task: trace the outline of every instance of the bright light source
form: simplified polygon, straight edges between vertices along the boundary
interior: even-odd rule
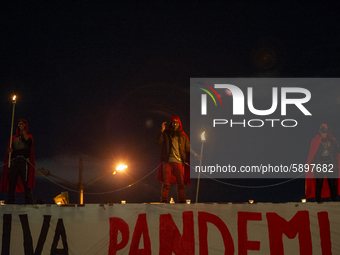
[[[116,169],[118,171],[122,171],[126,169],[127,169],[127,165],[121,164],[119,164]]]
[[[306,203],[306,199],[301,199],[302,204],[303,203]]]
[[[205,134],[205,130],[201,135],[201,140],[202,142],[206,141]]]
[[[249,204],[253,204],[254,202],[254,200],[249,200]]]
[[[126,204],[126,200],[122,200],[121,203],[122,204]]]
[[[16,95],[14,95],[12,99],[14,102],[16,99]]]
[[[62,193],[54,198],[55,203],[59,205],[64,204],[68,204],[69,202],[68,192],[62,192]]]

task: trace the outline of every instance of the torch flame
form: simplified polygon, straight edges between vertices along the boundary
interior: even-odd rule
[[[206,140],[205,135],[205,130],[201,135],[201,141],[205,141]]]
[[[13,96],[13,101],[17,100],[16,99],[16,95]]]

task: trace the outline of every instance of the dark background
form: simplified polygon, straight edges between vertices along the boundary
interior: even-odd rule
[[[44,2],[0,3],[1,36],[0,45],[0,81],[1,85],[0,112],[0,151],[4,156],[10,133],[12,108],[11,97],[15,92],[18,96],[15,114],[16,122],[19,117],[27,118],[30,133],[34,136],[36,159],[36,167],[50,170],[53,174],[76,184],[78,180],[79,154],[84,156],[84,179],[85,183],[110,170],[118,161],[124,161],[129,166],[126,172],[103,178],[85,188],[84,203],[103,203],[125,201],[138,203],[160,201],[160,184],[156,179],[156,171],[141,180],[158,166],[160,152],[154,140],[162,122],[167,121],[175,114],[182,119],[184,131],[189,135],[190,125],[189,77],[339,77],[339,25],[338,4],[258,3],[244,1],[231,5],[217,2],[205,3],[184,2],[180,4],[165,3],[153,4],[91,4],[87,2],[71,3],[60,1]],[[300,201],[304,196],[304,180],[296,180],[272,187],[254,189],[234,187],[224,183],[231,183],[244,186],[264,186],[284,180],[219,180],[225,184],[210,180],[200,180],[200,202],[242,202],[251,199],[260,202],[277,202]],[[53,203],[53,197],[69,188],[70,203],[78,203],[76,188],[51,178],[64,188],[37,175],[34,197],[43,199],[47,203]],[[195,200],[196,180],[187,189],[187,199]],[[333,136],[340,137],[337,126],[333,126]],[[171,196],[177,197],[175,185],[171,190]],[[108,193],[93,195],[85,193]],[[5,199],[5,194],[1,194],[0,198]]]

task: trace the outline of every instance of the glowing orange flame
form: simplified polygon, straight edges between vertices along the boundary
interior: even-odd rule
[[[16,95],[14,95],[12,99],[14,102],[16,99]]]

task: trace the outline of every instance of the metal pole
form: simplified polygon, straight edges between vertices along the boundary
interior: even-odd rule
[[[12,141],[13,131],[14,117],[15,107],[16,101],[16,97],[14,94],[13,101],[13,105],[12,116],[11,127],[10,142],[10,148],[12,148]],[[11,151],[9,154],[8,164],[8,168],[10,168],[11,158]]]
[[[81,155],[79,157],[79,185],[78,183],[79,189],[79,196],[80,194],[79,200],[79,204],[83,205],[83,187],[84,189],[83,180],[83,159]]]
[[[195,203],[199,202],[198,201],[199,186],[200,180],[200,170],[199,171],[198,175],[197,188],[196,195],[196,199]],[[201,147],[200,162],[199,169],[202,169],[201,168],[202,159],[203,149],[203,142],[201,142]]]

